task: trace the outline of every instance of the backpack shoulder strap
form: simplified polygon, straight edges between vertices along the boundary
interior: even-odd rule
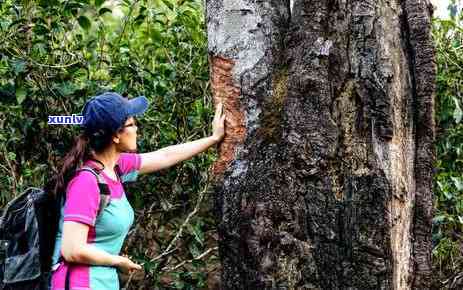
[[[106,183],[104,179],[100,176],[101,170],[99,170],[87,165],[84,166],[83,166],[79,169],[76,171],[88,171],[92,173],[97,179],[97,182],[100,183]]]
[[[123,175],[121,170],[118,164],[116,164],[115,167],[115,172],[123,188],[124,192],[126,192],[126,184],[123,179]]]
[[[84,166],[77,170],[78,171],[86,171],[90,172],[96,177],[98,186],[99,187],[100,201],[99,208],[97,213],[97,217],[102,213],[104,209],[110,202],[110,191],[108,185],[104,179],[100,174],[101,172],[100,170],[96,170],[93,168],[89,166]]]
[[[118,164],[116,163],[115,167],[115,171],[117,176],[122,184],[123,184],[122,176],[122,172]]]

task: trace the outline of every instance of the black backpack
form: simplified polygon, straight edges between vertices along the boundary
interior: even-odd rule
[[[50,286],[52,259],[61,213],[61,208],[64,204],[65,194],[58,194],[57,198],[40,188],[30,187],[6,205],[0,220],[0,290],[48,290]],[[100,175],[102,169],[85,166],[77,171],[90,171],[97,179],[101,197],[98,214],[99,216],[110,201],[110,193],[108,185]],[[116,170],[119,180],[121,180],[121,172],[116,164]],[[67,289],[69,281],[66,281]],[[67,274],[66,280],[70,279]]]

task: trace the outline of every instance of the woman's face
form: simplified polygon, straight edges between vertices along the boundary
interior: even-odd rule
[[[119,143],[116,143],[116,145],[121,152],[127,152],[136,151],[137,147],[137,131],[138,129],[137,124],[135,118],[131,117],[129,117],[126,121],[123,128],[117,133],[117,135],[119,139]]]

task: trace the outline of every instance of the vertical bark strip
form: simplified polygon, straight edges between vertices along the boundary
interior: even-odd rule
[[[223,265],[222,283],[225,289],[428,289],[430,269],[431,189],[432,176],[434,128],[432,113],[435,74],[434,53],[430,39],[430,20],[426,1],[412,0],[393,1],[381,0],[299,0],[291,1],[208,0],[206,9],[214,100],[223,99],[230,118],[227,122],[227,137],[221,146],[220,157],[214,168],[217,178],[215,186],[219,224],[220,252]]]
[[[413,285],[413,289],[430,289],[432,273],[431,261],[432,235],[431,231],[433,210],[432,200],[433,172],[436,152],[434,147],[435,131],[434,108],[435,86],[436,71],[435,54],[431,33],[431,26],[432,6],[428,1],[416,0],[403,0],[402,2],[406,15],[407,27],[409,35],[409,48],[411,52],[412,72],[414,76],[415,120],[416,118],[415,133],[416,150],[415,169],[416,191],[413,227],[414,240],[413,251],[415,274]]]

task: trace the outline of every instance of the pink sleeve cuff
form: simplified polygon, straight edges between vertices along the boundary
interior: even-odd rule
[[[141,166],[141,155],[138,153],[136,153],[135,156],[135,168],[138,172],[140,170]]]
[[[64,216],[63,221],[73,221],[82,223],[90,226],[94,226],[95,224],[95,220],[90,218],[90,217],[84,215],[74,214],[69,214]]]

